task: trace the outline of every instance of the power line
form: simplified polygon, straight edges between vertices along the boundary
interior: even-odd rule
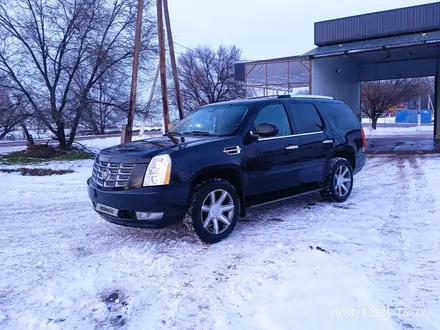
[[[192,50],[190,51],[194,50],[181,44],[174,41],[173,43],[176,45],[177,45],[188,50]]]

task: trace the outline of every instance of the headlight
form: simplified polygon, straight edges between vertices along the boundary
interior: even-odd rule
[[[164,155],[160,155],[153,157],[149,164],[144,177],[143,186],[152,186],[165,185],[169,184],[170,180],[171,168],[171,160],[170,155],[166,154]]]

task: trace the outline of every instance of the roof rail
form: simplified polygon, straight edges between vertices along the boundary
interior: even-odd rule
[[[276,95],[260,96],[248,98],[246,99],[254,99],[271,98],[290,98],[290,95],[286,94],[287,95]]]
[[[260,96],[249,98],[246,99],[255,99],[274,98],[280,98],[278,99],[285,98],[301,98],[320,99],[325,99],[336,100],[336,98],[330,96],[320,95],[292,95],[287,94],[283,95],[276,95]]]
[[[307,98],[324,99],[330,99],[335,100],[335,98],[330,96],[318,95],[292,95],[292,97],[297,98]]]

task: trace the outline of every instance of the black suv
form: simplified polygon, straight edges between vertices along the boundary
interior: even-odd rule
[[[344,202],[351,193],[353,185],[353,175],[360,171],[366,162],[364,133],[359,119],[348,105],[341,101],[328,97],[311,96],[301,97],[296,96],[239,100],[206,105],[192,112],[163,136],[141,140],[104,149],[97,155],[93,169],[92,177],[88,179],[88,193],[94,208],[105,220],[121,225],[143,227],[161,227],[183,220],[205,242],[214,243],[226,238],[234,229],[240,216],[245,216],[247,207],[258,205],[312,191],[319,190],[325,201]]]

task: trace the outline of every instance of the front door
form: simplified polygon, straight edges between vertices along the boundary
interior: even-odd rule
[[[247,195],[253,195],[271,192],[287,188],[293,187],[299,184],[301,166],[298,153],[300,138],[292,136],[292,127],[286,109],[282,103],[276,103],[263,106],[258,113],[251,128],[252,131],[259,125],[265,123],[274,124],[279,130],[276,136],[265,138],[259,137],[258,140],[251,143],[243,148],[244,159],[243,159],[248,178],[247,187]]]

